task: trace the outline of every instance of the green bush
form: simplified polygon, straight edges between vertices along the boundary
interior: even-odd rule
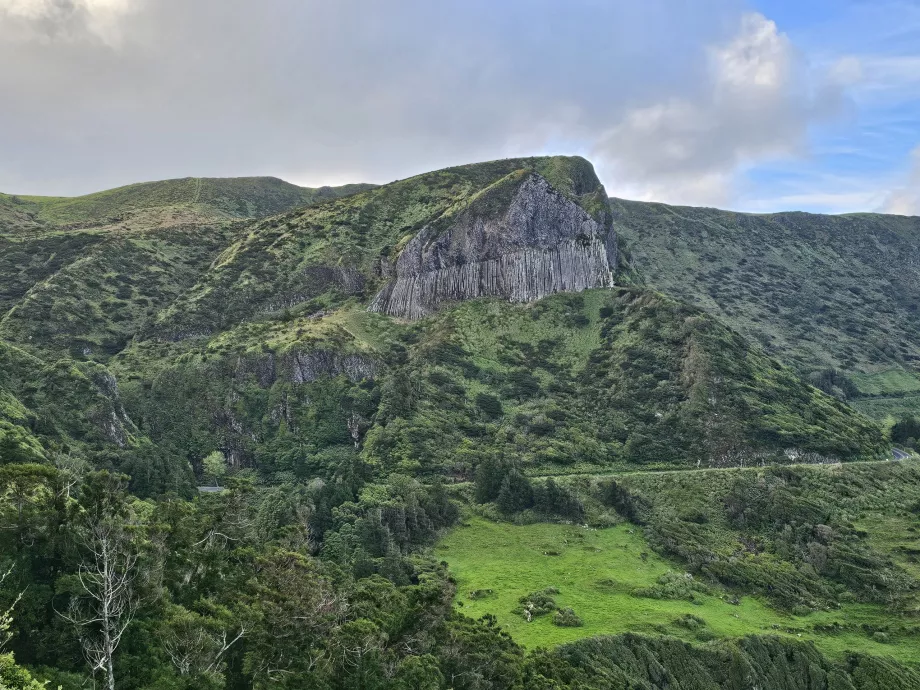
[[[562,627],[582,627],[584,624],[581,618],[575,614],[574,610],[570,608],[564,608],[557,611],[553,618],[553,624]]]

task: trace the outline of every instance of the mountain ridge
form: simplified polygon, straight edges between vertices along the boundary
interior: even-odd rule
[[[101,225],[25,230],[21,213],[0,235],[0,553],[16,567],[0,580],[0,613],[16,600],[11,650],[41,681],[70,690],[85,686],[87,626],[75,629],[57,611],[76,612],[94,596],[86,572],[98,526],[131,527],[114,533],[141,605],[108,669],[121,688],[352,688],[456,690],[678,686],[747,688],[751,682],[798,689],[916,687],[919,483],[912,459],[888,463],[889,431],[835,396],[836,378],[821,391],[787,365],[783,348],[768,348],[711,313],[720,302],[691,306],[694,271],[654,274],[673,233],[705,268],[708,243],[725,234],[728,259],[749,249],[705,213],[696,225],[657,209],[610,203],[590,163],[580,157],[539,157],[459,166],[257,217],[227,217],[260,212],[245,193],[228,199],[188,178],[174,188],[144,187],[147,209],[112,223],[114,203],[82,207]],[[778,262],[807,228],[776,248]],[[528,652],[542,639],[572,644]],[[495,542],[496,523],[509,539]],[[0,678],[13,660],[2,656]],[[464,579],[472,560],[478,576]]]
[[[55,228],[77,229],[132,224],[148,226],[191,221],[200,222],[263,217],[338,196],[356,193],[375,186],[367,184],[354,184],[337,187],[305,188],[271,177],[201,178],[188,177],[131,184],[75,197],[48,197],[25,195],[0,194],[0,232],[18,227],[32,231]]]
[[[835,216],[789,212],[773,214],[745,214],[711,209],[614,200],[610,201],[616,227],[630,248],[630,265],[645,277],[647,284],[702,307],[796,367],[802,375],[877,417],[912,411],[920,402],[913,394],[920,383],[915,333],[920,332],[920,252],[915,238],[920,237],[920,218],[880,214],[850,214]],[[894,396],[884,403],[879,394]]]

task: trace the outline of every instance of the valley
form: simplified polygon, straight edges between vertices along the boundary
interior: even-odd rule
[[[916,452],[920,423],[909,417],[920,386],[914,370],[913,219],[890,217],[758,216],[611,200],[586,159],[558,156],[501,160],[434,171],[386,184],[306,189],[273,178],[187,179],[139,184],[74,199],[0,196],[0,563],[0,612],[10,608],[10,651],[38,680],[70,690],[87,683],[86,656],[94,638],[93,600],[83,585],[102,525],[126,554],[116,565],[131,582],[123,638],[112,665],[121,688],[470,688],[750,688],[920,688],[920,469]]]

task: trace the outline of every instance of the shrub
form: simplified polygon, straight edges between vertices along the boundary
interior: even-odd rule
[[[558,590],[554,588],[548,588],[541,591],[533,592],[519,599],[520,606],[516,607],[513,612],[524,617],[529,621],[534,617],[548,614],[556,610],[557,606],[551,594],[558,594]]]
[[[491,596],[495,593],[493,589],[477,589],[469,592],[468,597],[469,599],[476,600],[483,599]]]
[[[503,412],[502,402],[496,396],[486,393],[478,393],[475,399],[475,403],[487,418],[496,418],[501,416]]]
[[[508,382],[508,392],[511,396],[523,399],[536,396],[540,391],[540,382],[533,374],[524,369],[517,369],[510,372],[507,378]]]
[[[669,571],[657,578],[655,585],[637,589],[632,592],[632,596],[662,600],[679,600],[694,601],[696,593],[709,593],[709,587],[697,581],[690,573],[680,573]]]
[[[558,515],[580,521],[584,516],[584,506],[577,496],[567,488],[556,483],[553,479],[549,478],[544,482],[536,485],[533,490],[535,510],[550,515]]]
[[[701,618],[692,614],[685,614],[672,622],[675,625],[690,630],[696,630],[706,626],[706,622]]]
[[[485,503],[495,500],[499,495],[507,470],[504,464],[500,461],[494,458],[487,458],[476,468],[475,491],[475,500],[479,503]]]
[[[583,627],[583,620],[570,608],[565,608],[557,611],[553,619],[553,624],[562,627]]]
[[[619,484],[613,479],[600,485],[600,498],[604,504],[615,509],[617,513],[631,522],[638,525],[644,525],[645,521],[642,514],[649,509],[648,501],[642,497],[631,493],[624,487]]]

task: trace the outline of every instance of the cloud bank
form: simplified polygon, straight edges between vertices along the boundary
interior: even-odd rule
[[[808,155],[808,128],[839,111],[843,101],[842,68],[821,73],[811,69],[789,39],[767,17],[746,11],[740,0],[686,3],[669,0],[619,4],[594,0],[508,2],[395,0],[391,2],[267,0],[0,0],[0,95],[0,189],[23,193],[76,194],[139,180],[181,176],[272,174],[307,185],[361,180],[383,182],[441,166],[505,156],[544,153],[580,153],[593,159],[611,195],[687,203],[729,204],[747,168],[767,159]]]

